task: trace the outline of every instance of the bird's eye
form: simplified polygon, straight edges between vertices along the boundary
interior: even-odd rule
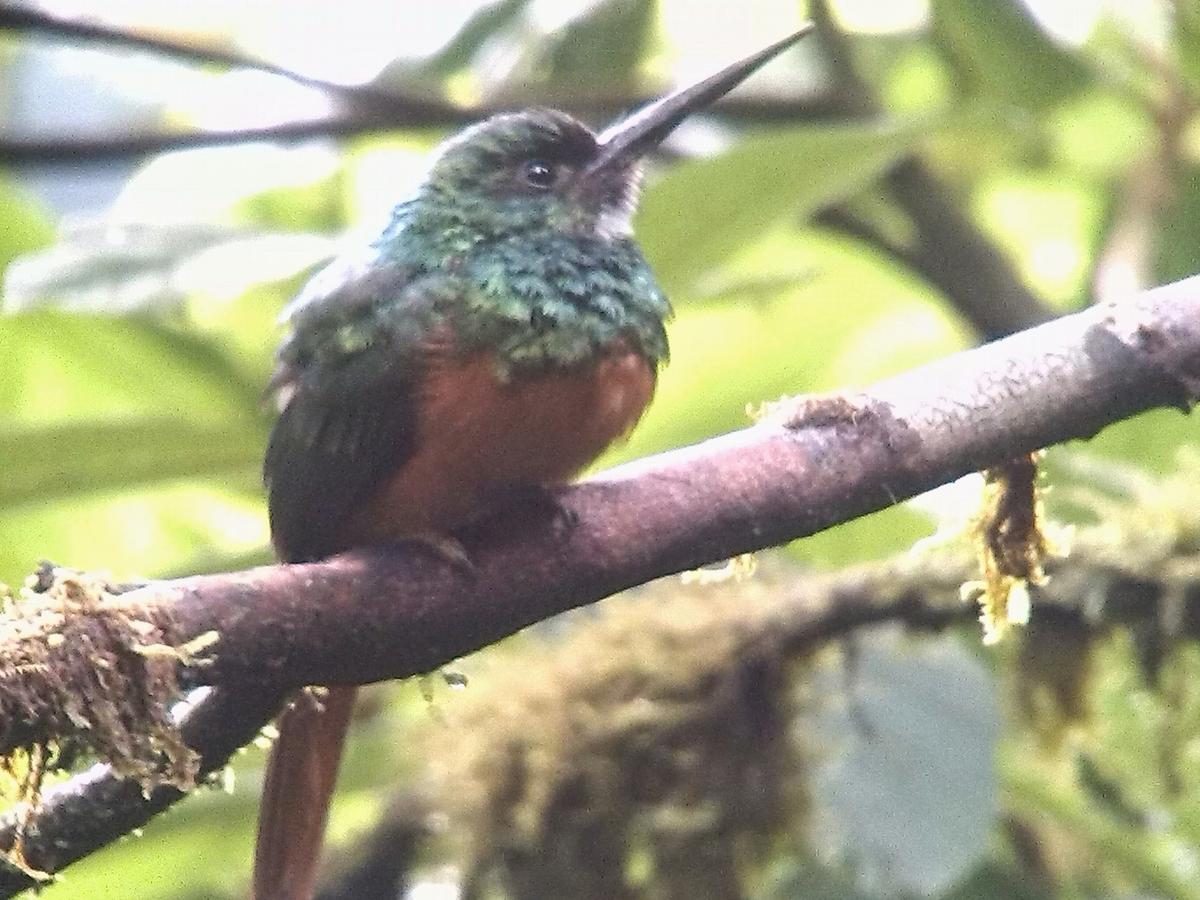
[[[535,159],[525,162],[522,168],[522,178],[531,186],[543,190],[551,188],[555,184],[557,173],[555,167],[544,161]]]

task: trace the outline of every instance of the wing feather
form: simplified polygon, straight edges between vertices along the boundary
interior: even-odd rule
[[[413,279],[409,272],[376,258],[335,261],[312,280],[286,313],[294,331],[280,348],[278,369],[270,382],[283,406],[270,437],[264,465],[273,542],[281,559],[292,562],[318,559],[344,549],[346,526],[374,489],[406,462],[416,447],[417,398],[425,365],[425,349],[435,318],[435,285],[429,278]]]

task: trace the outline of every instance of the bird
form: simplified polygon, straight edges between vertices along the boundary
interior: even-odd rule
[[[631,232],[643,158],[691,114],[706,107],[807,34],[807,27],[702,80],[658,99],[598,133],[564,112],[540,108],[497,114],[463,130],[436,150],[420,187],[395,207],[386,226],[370,245],[341,255],[312,277],[282,314],[286,329],[268,386],[278,409],[265,454],[264,472],[273,547],[281,563],[310,563],[358,546],[417,539],[460,558],[452,533],[483,515],[513,491],[546,489],[567,482],[634,427],[654,395],[659,369],[668,359],[666,323],[672,308]],[[356,688],[333,685],[319,702],[295,702],[282,713],[267,765],[255,855],[253,893],[256,900],[307,900],[312,896],[327,814]]]

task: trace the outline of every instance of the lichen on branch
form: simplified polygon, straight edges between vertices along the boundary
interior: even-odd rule
[[[45,564],[16,594],[4,588],[0,600],[0,743],[8,752],[0,761],[0,797],[30,811],[37,804],[46,774],[70,767],[84,755],[103,760],[121,775],[139,781],[146,791],[161,783],[188,790],[195,786],[199,757],[184,741],[170,707],[180,696],[179,663],[196,664],[198,655],[216,639],[210,634],[183,642],[167,608],[147,609],[124,604],[113,586],[100,577]],[[20,829],[15,842],[3,849],[9,862],[31,875],[37,872],[23,859]]]

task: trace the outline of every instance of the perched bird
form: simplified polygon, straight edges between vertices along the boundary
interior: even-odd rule
[[[395,208],[389,225],[364,253],[336,260],[314,277],[284,314],[291,331],[282,344],[271,385],[281,408],[264,461],[273,543],[283,562],[313,561],[355,546],[408,538],[439,541],[492,506],[509,490],[564,483],[635,425],[654,393],[658,366],[667,359],[668,302],[631,234],[641,159],[691,113],[719,98],[806,33],[801,31],[706,79],[657,101],[597,135],[565,113],[541,109],[493,116],[443,144],[415,195]],[[334,686],[320,705],[297,703],[284,713],[270,759],[260,818],[253,887],[258,900],[304,900],[311,897],[324,824],[354,696],[354,687]]]

